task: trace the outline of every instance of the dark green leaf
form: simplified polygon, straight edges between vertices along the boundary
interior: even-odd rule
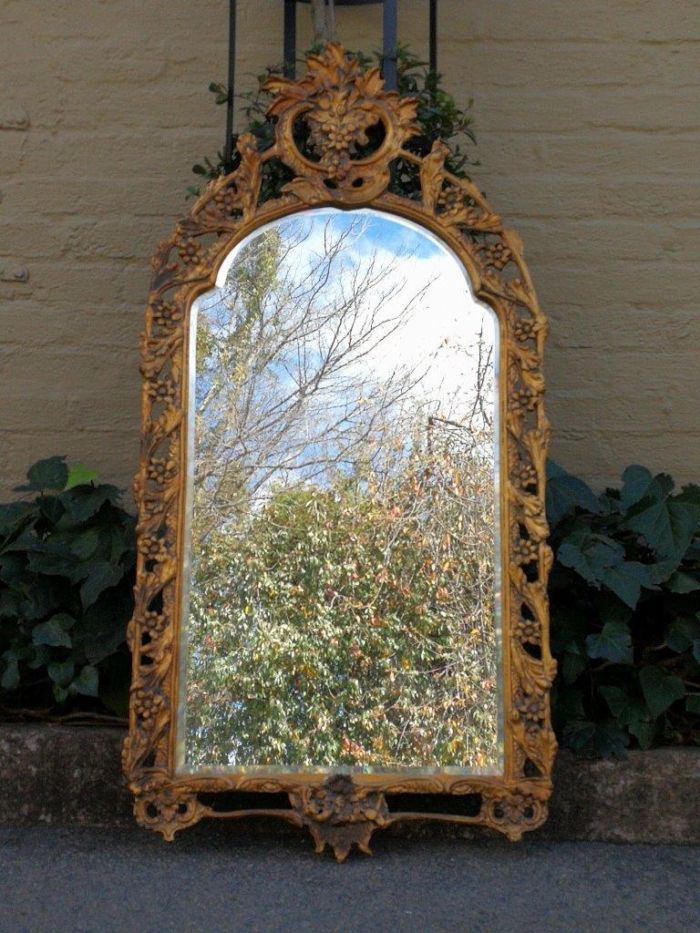
[[[87,578],[81,587],[80,594],[83,607],[87,609],[94,603],[103,591],[113,586],[123,578],[123,569],[107,561],[100,561],[91,565]]]
[[[660,501],[664,499],[672,493],[675,486],[673,479],[667,474],[660,473],[655,476],[649,488],[646,498],[650,498],[655,501]]]
[[[124,518],[123,524],[113,524],[110,529],[110,538],[109,555],[108,559],[115,564],[121,561],[125,568],[129,567],[135,562],[135,520],[130,516]]]
[[[47,669],[49,676],[53,682],[65,687],[72,681],[75,671],[75,665],[73,661],[69,659],[62,662],[53,662],[48,665]]]
[[[64,489],[68,478],[68,469],[65,462],[65,457],[55,456],[36,462],[27,472],[29,484],[21,487],[17,487],[17,491],[27,491],[50,490],[60,491]]]
[[[117,506],[120,499],[119,489],[106,483],[99,486],[76,486],[62,494],[61,499],[67,514],[61,522],[62,527],[87,521],[107,502]]]
[[[640,682],[646,703],[654,716],[659,716],[675,702],[684,696],[686,691],[682,680],[674,675],[666,674],[662,669],[652,666],[645,666],[640,672]]]
[[[4,659],[21,661],[32,657],[35,650],[32,645],[27,643],[21,639],[14,639],[10,647],[2,653]]]
[[[692,649],[692,653],[695,660],[700,664],[700,639],[695,639],[693,643]]]
[[[675,571],[668,580],[666,584],[667,588],[672,592],[681,594],[685,594],[696,591],[700,588],[700,578],[691,575],[685,572],[679,571]]]
[[[612,720],[606,720],[602,722],[580,721],[569,722],[564,730],[564,744],[576,751],[589,753],[597,757],[624,757],[627,742],[627,738],[623,730]]]
[[[657,724],[651,719],[640,719],[630,723],[628,728],[631,734],[637,738],[640,748],[645,749],[652,747],[657,733]]]
[[[19,502],[13,502],[0,505],[0,538],[10,538],[22,527],[31,521],[36,519],[36,508],[33,503]]]
[[[642,588],[654,588],[658,582],[666,579],[677,565],[671,560],[649,565],[636,561],[626,560],[625,547],[612,537],[584,530],[572,532],[562,543],[557,552],[558,561],[564,566],[570,567],[586,580],[597,587],[604,585],[633,610],[637,606]]]
[[[33,647],[33,657],[27,661],[27,665],[30,669],[35,670],[45,666],[50,662],[51,656],[51,652],[49,646],[43,645],[31,646]]]
[[[560,563],[575,570],[578,574],[591,583],[597,585],[601,584],[609,568],[619,564],[624,558],[624,548],[619,543],[608,537],[585,532],[570,535],[560,547],[557,553],[557,557]]]
[[[687,696],[686,701],[686,708],[687,712],[700,715],[700,694],[695,694]]]
[[[652,482],[653,478],[651,472],[644,467],[637,465],[632,465],[625,470],[622,476],[623,481],[623,485],[621,493],[621,504],[625,510],[641,500],[647,492]]]
[[[621,561],[618,565],[607,568],[603,576],[603,583],[613,592],[628,606],[633,609],[637,606],[640,596],[642,586],[649,584],[648,568],[639,562],[627,561]]]
[[[646,588],[652,589],[656,589],[658,584],[664,583],[668,586],[667,582],[677,568],[679,562],[679,558],[675,557],[670,559],[650,564],[643,564],[645,580],[642,585]]]
[[[62,581],[56,577],[28,575],[22,587],[24,598],[21,608],[21,615],[31,621],[38,621],[50,616],[63,606],[66,591]]]
[[[100,540],[98,532],[93,529],[89,529],[76,535],[73,539],[70,546],[73,554],[82,560],[87,560],[94,554],[97,549]]]
[[[0,557],[0,581],[10,586],[15,587],[20,585],[26,565],[26,561],[23,555],[19,554],[8,553]]]
[[[564,656],[561,668],[561,674],[564,680],[568,684],[573,683],[587,667],[587,661],[584,655],[567,652]]]
[[[625,751],[628,745],[628,739],[623,730],[618,727],[613,721],[608,720],[596,724],[596,729],[591,743],[593,752],[601,757],[607,758],[612,757],[621,758],[625,756]]]
[[[114,653],[125,640],[127,622],[130,617],[133,603],[130,590],[108,592],[85,612],[78,631],[73,633],[74,650],[81,653],[91,664],[96,664]]]
[[[6,618],[15,619],[21,615],[22,597],[21,593],[10,591],[0,588],[0,618]]]
[[[628,728],[631,734],[636,737],[641,747],[645,748],[650,747],[656,732],[656,726],[646,705],[642,700],[629,694],[623,689],[613,686],[602,686],[599,691],[605,699],[619,726],[623,728]]]
[[[581,480],[569,474],[555,462],[550,460],[547,465],[546,508],[548,519],[552,526],[556,526],[563,517],[578,508],[597,514],[601,508],[597,498],[589,487]]]
[[[681,493],[676,497],[676,501],[700,506],[700,484],[689,484],[682,487]]]
[[[52,688],[53,692],[56,702],[60,704],[64,703],[69,695],[68,689],[58,684],[54,683]]]
[[[72,683],[70,687],[71,691],[81,694],[95,697],[98,695],[99,677],[98,669],[90,665],[85,665],[81,670],[78,676]]]
[[[669,625],[665,638],[668,647],[677,652],[682,652],[692,647],[693,641],[700,638],[700,621],[695,617],[686,617],[677,619]]]
[[[600,633],[593,633],[586,638],[586,644],[589,655],[593,658],[600,658],[616,663],[632,663],[632,647],[630,630],[628,625],[618,622],[607,622]]]
[[[613,686],[601,686],[599,691],[606,701],[612,713],[620,724],[625,726],[629,724],[629,718],[631,709],[631,705],[634,701],[625,691],[619,687]]]
[[[51,525],[57,525],[64,513],[64,509],[59,497],[54,495],[42,495],[37,500],[41,514]]]
[[[39,546],[29,554],[28,565],[29,569],[34,572],[51,576],[64,576],[74,583],[88,575],[90,570],[89,565],[83,563],[66,547],[65,549],[61,542],[53,541]]]
[[[643,500],[632,515],[625,522],[626,527],[644,537],[648,544],[660,557],[681,559],[688,547],[700,520],[700,506],[667,497],[659,501]]]
[[[5,668],[0,679],[0,685],[3,689],[11,691],[18,688],[20,681],[19,668],[16,660],[7,660],[5,663]]]
[[[66,616],[56,616],[51,619],[34,627],[32,631],[32,640],[35,645],[45,645],[53,647],[65,647],[70,648],[72,644],[71,638],[67,631],[66,619],[71,618]]]

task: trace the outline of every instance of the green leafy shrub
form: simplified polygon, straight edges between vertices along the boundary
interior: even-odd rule
[[[0,696],[5,707],[38,709],[55,705],[97,710],[104,707],[121,714],[125,711],[129,676],[129,658],[125,643],[125,629],[133,607],[132,587],[135,561],[134,520],[120,505],[120,493],[114,486],[95,483],[96,474],[80,466],[68,467],[61,456],[37,462],[27,473],[28,484],[17,489],[31,497],[0,506]]]
[[[675,493],[673,480],[665,474],[654,476],[642,466],[632,466],[624,471],[621,490],[609,489],[597,497],[585,484],[550,462],[546,509],[552,529],[551,542],[556,556],[550,582],[552,645],[561,667],[553,695],[555,727],[563,745],[594,755],[618,755],[631,743],[644,748],[659,744],[700,744],[700,486],[690,485]]]
[[[434,140],[440,139],[450,148],[445,166],[458,177],[465,177],[467,166],[477,164],[472,160],[466,146],[475,143],[469,101],[465,110],[458,107],[456,101],[442,86],[442,75],[429,70],[426,64],[405,47],[400,47],[397,54],[397,86],[400,94],[418,97],[417,118],[424,131],[406,142],[406,149],[424,157],[429,153]],[[271,146],[274,140],[274,122],[265,115],[272,98],[262,87],[268,78],[282,73],[282,66],[267,68],[258,78],[258,88],[252,92],[241,95],[245,125],[243,132],[250,132],[257,138],[259,151],[263,151]],[[420,181],[417,173],[410,166],[400,163],[393,166],[389,188],[394,193],[409,197],[420,197]],[[261,201],[280,196],[283,185],[292,177],[288,169],[274,159],[265,165],[261,195]],[[192,171],[197,175],[209,180],[225,173],[223,152],[219,152],[215,159],[206,158],[194,165]],[[225,105],[228,98],[226,85],[213,82],[208,87],[218,105]],[[359,53],[350,53],[366,69],[379,63],[381,59],[380,52],[370,56]],[[302,151],[306,151],[306,140],[300,137],[297,141]],[[192,195],[199,195],[200,189],[194,186],[187,190]],[[369,129],[370,147],[375,144]],[[238,135],[233,135],[234,151]]]
[[[675,493],[672,480],[635,465],[626,469],[621,488],[596,496],[586,484],[550,462],[547,501],[555,559],[550,585],[553,651],[561,664],[553,695],[555,725],[561,744],[591,755],[619,754],[630,745],[698,744],[700,740],[700,486],[690,485]],[[32,497],[0,506],[0,701],[7,708],[49,708],[125,711],[130,669],[124,634],[133,607],[134,519],[120,507],[117,488],[94,482],[95,475],[78,466],[69,468],[59,456],[35,464],[28,472],[28,484],[19,489]]]

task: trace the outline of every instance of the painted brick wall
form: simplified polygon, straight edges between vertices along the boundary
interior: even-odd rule
[[[460,101],[473,96],[481,164],[474,177],[522,237],[543,306],[552,320],[547,366],[555,458],[598,485],[611,480],[632,461],[669,471],[681,481],[700,480],[700,93],[700,3],[696,0],[517,0],[441,0],[440,63]],[[182,210],[192,162],[221,145],[223,112],[211,104],[207,83],[225,78],[227,2],[216,0],[0,0],[0,487],[2,495],[22,479],[26,466],[38,457],[60,452],[98,468],[105,479],[129,486],[139,448],[137,349],[151,250]],[[281,0],[239,0],[239,70],[242,88],[264,64],[281,58]],[[339,11],[339,38],[350,48],[372,48],[379,43],[379,7]],[[426,2],[402,0],[400,35],[418,50],[426,50]],[[299,5],[300,26],[306,26],[307,9]],[[300,49],[309,34],[300,28]]]

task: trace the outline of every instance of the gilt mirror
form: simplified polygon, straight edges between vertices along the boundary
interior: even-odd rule
[[[555,744],[549,720],[548,691],[555,668],[549,652],[546,583],[550,560],[543,504],[547,422],[543,411],[541,361],[546,328],[514,232],[505,229],[472,182],[449,173],[440,141],[424,157],[403,146],[418,131],[415,100],[384,91],[380,77],[331,44],[300,81],[270,78],[276,142],[261,153],[250,135],[239,138],[237,169],[212,183],[156,254],[143,345],[142,460],[135,487],[139,505],[139,558],[135,614],[128,630],[134,665],[125,765],[139,821],[172,839],[176,831],[207,817],[276,816],[310,830],[320,851],[328,842],[342,860],[354,843],[366,852],[373,830],[401,820],[436,819],[493,827],[516,839],[545,820]],[[260,194],[271,165],[284,166],[288,179],[277,198]],[[414,173],[419,197],[393,194],[392,172]]]

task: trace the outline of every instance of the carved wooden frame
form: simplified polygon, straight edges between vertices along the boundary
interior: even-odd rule
[[[536,299],[518,236],[503,225],[474,184],[445,170],[446,145],[437,140],[424,158],[404,149],[403,143],[417,132],[415,99],[385,91],[377,69],[365,71],[333,43],[321,55],[308,58],[308,75],[297,82],[274,77],[266,85],[274,98],[268,113],[277,119],[273,146],[260,153],[251,134],[238,138],[238,169],[211,182],[169,239],[158,246],[152,261],[153,276],[142,343],[142,444],[135,493],[138,504],[138,558],[135,611],[127,632],[133,658],[129,729],[122,758],[139,822],[172,840],[176,832],[206,817],[277,816],[311,831],[320,852],[328,842],[342,861],[354,843],[366,852],[373,830],[401,820],[436,819],[495,828],[513,840],[545,821],[556,744],[549,717],[549,690],[556,668],[549,649],[547,583],[551,560],[544,506],[545,460],[549,429],[543,406],[542,358],[547,324]],[[440,237],[466,266],[476,296],[496,311],[500,333],[501,548],[503,573],[502,628],[503,637],[504,773],[499,776],[357,774],[352,776],[299,774],[182,776],[174,772],[183,514],[185,484],[188,311],[195,297],[214,286],[218,269],[233,246],[262,224],[312,206],[371,207],[412,220]],[[473,794],[480,798],[474,815],[389,812],[387,793]],[[291,809],[218,810],[199,795],[233,790],[288,793]],[[264,166],[272,159],[278,159],[295,173],[280,197],[260,202]],[[389,192],[390,168],[396,160],[420,179],[420,201]],[[301,154],[293,138],[297,120],[305,120],[317,161]],[[385,137],[374,153],[358,156],[358,147],[367,147],[366,130],[380,121]]]

